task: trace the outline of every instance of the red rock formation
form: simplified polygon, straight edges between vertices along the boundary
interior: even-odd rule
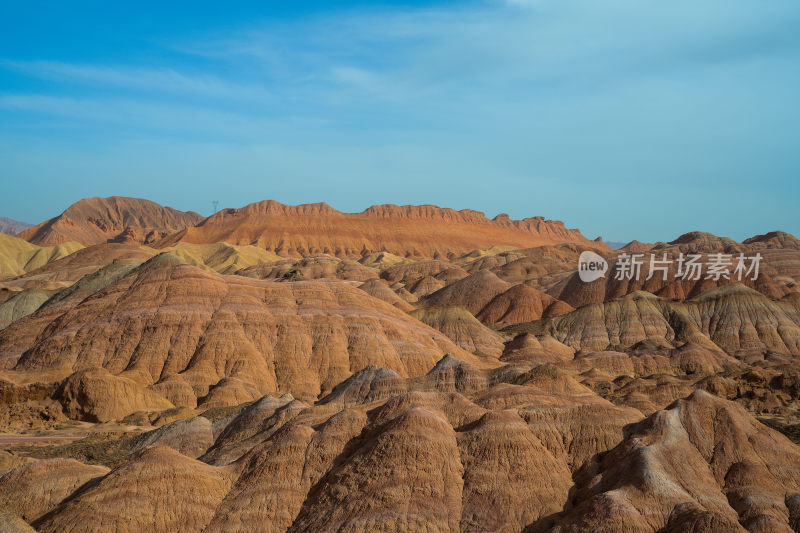
[[[695,232],[684,235],[668,244],[658,243],[648,250],[634,251],[619,250],[609,258],[609,270],[606,276],[590,283],[581,282],[576,272],[558,276],[544,277],[535,281],[535,285],[554,297],[562,300],[577,308],[592,303],[597,303],[620,297],[638,290],[644,290],[660,296],[677,299],[687,299],[714,288],[737,283],[741,283],[773,298],[779,298],[800,288],[800,241],[786,233],[776,232],[746,240],[742,243],[704,233]],[[758,278],[753,281],[753,274],[743,276],[740,281],[736,275],[718,279],[705,279],[707,271],[703,270],[701,279],[684,279],[677,275],[677,259],[680,254],[701,254],[700,263],[708,263],[712,253],[732,254],[734,258],[742,252],[748,258],[760,253],[761,259]],[[633,279],[616,279],[617,259],[620,253],[643,253],[641,274]],[[658,261],[665,259],[670,262],[665,279],[663,273],[658,271],[648,280],[650,254]],[[512,279],[500,269],[493,269],[503,279]],[[570,268],[574,269],[577,258]]]
[[[201,531],[213,518],[215,507],[223,500],[231,485],[231,480],[224,470],[190,459],[167,447],[157,446],[147,449],[115,469],[92,486],[66,501],[53,512],[41,518],[35,525],[39,532],[92,531],[106,531],[111,530],[127,533],[146,531],[158,532],[179,531]]]
[[[54,508],[83,485],[93,479],[98,478],[108,473],[108,469],[101,466],[89,466],[72,459],[63,459],[59,458],[33,462],[15,469],[0,477],[0,508],[4,508],[31,523]]]
[[[411,312],[411,316],[447,335],[455,344],[471,353],[479,353],[498,357],[502,354],[504,341],[500,335],[482,324],[464,308],[456,306],[449,306],[445,307],[431,307],[419,309]]]
[[[559,316],[575,310],[570,305],[554,298],[525,284],[518,284],[493,298],[476,316],[482,323],[489,324],[506,325],[533,321],[538,319]]]
[[[596,464],[588,465],[578,477],[578,489],[572,498],[576,507],[555,520],[555,531],[591,530],[601,525],[605,531],[657,530],[682,531],[692,523],[693,531],[742,531],[744,527],[759,531],[790,531],[797,514],[797,499],[800,495],[800,450],[781,435],[757,422],[739,406],[699,390],[685,400],[676,401],[669,409],[658,412],[628,430],[626,438]]]
[[[0,332],[0,360],[6,368],[16,365],[18,370],[57,371],[65,373],[100,365],[113,374],[123,374],[147,387],[179,379],[189,385],[198,399],[236,381],[259,396],[269,392],[291,392],[300,398],[315,399],[357,370],[374,363],[393,370],[405,377],[424,374],[447,352],[480,365],[493,364],[490,359],[479,359],[458,348],[446,337],[395,308],[343,282],[319,282],[274,283],[235,276],[222,276],[187,265],[177,258],[164,253],[102,289],[91,298],[63,301],[61,305],[43,308]],[[236,403],[254,398],[232,395]]]
[[[341,260],[335,257],[326,255],[318,255],[304,258],[300,260],[287,259],[277,262],[264,263],[248,267],[234,272],[239,275],[261,279],[270,279],[287,281],[315,279],[338,279],[352,281],[365,281],[379,277],[377,271],[350,260]]]
[[[386,252],[403,257],[454,258],[475,249],[501,245],[527,247],[558,242],[577,242],[596,248],[607,250],[602,243],[598,244],[583,237],[578,230],[567,230],[562,223],[537,217],[520,220],[504,218],[488,219],[481,212],[467,210],[459,211],[431,206],[401,206],[389,205],[373,206],[360,213],[342,213],[323,203],[287,206],[271,200],[251,204],[239,209],[226,209],[214,215],[195,227],[188,228],[162,241],[160,247],[181,242],[197,243],[226,242],[234,244],[252,244],[284,256],[303,256],[322,253],[343,257],[355,258],[377,252]]]
[[[94,422],[105,422],[119,420],[137,411],[158,411],[174,407],[170,402],[157,394],[147,390],[133,379],[112,375],[102,368],[90,368],[77,372],[66,379],[56,395],[63,407],[65,412],[70,418],[86,420]]]
[[[359,289],[373,297],[381,300],[405,312],[411,311],[415,308],[389,287],[384,280],[374,279],[359,285]]]
[[[689,342],[720,353],[734,354],[744,357],[751,355],[761,357],[769,351],[783,354],[800,355],[800,298],[794,293],[777,302],[758,292],[740,285],[727,285],[704,293],[684,303],[657,297],[647,292],[641,291],[629,294],[623,298],[586,306],[566,315],[547,320],[535,328],[541,333],[547,333],[576,350],[597,351],[615,347],[630,348],[643,341],[652,343],[653,347],[675,348]],[[525,330],[526,326],[519,326],[515,330]]]
[[[87,246],[109,242],[127,242],[150,243],[162,238],[167,234],[176,232],[201,221],[202,217],[196,213],[178,211],[168,207],[164,207],[148,200],[120,197],[84,199],[72,205],[60,215],[22,232],[19,237],[39,246],[51,246],[73,241]]]
[[[490,271],[482,270],[449,285],[432,294],[425,299],[425,306],[462,306],[474,315],[478,314],[493,298],[511,288],[511,284],[503,281]]]
[[[5,286],[25,288],[61,288],[71,285],[83,277],[93,273],[111,264],[115,261],[133,265],[138,265],[154,256],[154,252],[138,245],[120,244],[100,244],[78,250],[58,260],[28,272],[16,278],[4,282]]]
[[[647,252],[652,249],[656,245],[652,244],[643,243],[637,240],[633,240],[622,247],[617,251],[628,253],[642,253]]]

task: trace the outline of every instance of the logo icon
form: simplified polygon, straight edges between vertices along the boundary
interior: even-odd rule
[[[609,268],[606,260],[601,256],[596,253],[589,251],[585,251],[580,254],[578,262],[578,272],[580,279],[584,282],[588,283],[604,277]]]

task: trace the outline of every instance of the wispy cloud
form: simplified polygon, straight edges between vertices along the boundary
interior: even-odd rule
[[[227,82],[213,76],[188,74],[169,67],[155,68],[147,68],[123,66],[107,66],[49,61],[17,61],[5,60],[0,62],[0,66],[14,70],[23,74],[49,80],[86,85],[143,91],[149,93],[171,93],[184,96],[235,99],[262,100],[270,97],[270,93],[263,87],[245,83],[236,84]]]
[[[171,136],[177,134],[193,137],[240,139],[244,136],[268,138],[287,128],[287,123],[283,120],[280,125],[274,121],[211,108],[118,98],[75,98],[34,94],[0,94],[0,110],[22,112],[37,115],[47,115],[71,120],[74,124],[81,125],[81,130],[87,132],[113,126],[118,135],[122,133],[154,136]]]
[[[385,99],[387,103],[439,104],[474,104],[476,100],[491,101],[492,97],[517,98],[559,90],[595,91],[607,85],[655,76],[668,76],[701,68],[782,55],[797,48],[800,38],[796,29],[800,16],[787,0],[780,0],[756,13],[747,5],[716,0],[699,4],[685,0],[666,3],[621,0],[600,3],[587,0],[544,2],[534,0],[499,0],[459,7],[404,9],[344,13],[285,23],[254,23],[237,33],[205,37],[202,42],[184,46],[183,50],[217,60],[261,65],[263,77],[280,90],[291,90],[301,97],[311,90],[317,103],[335,95],[338,104],[349,89],[351,99],[363,105],[365,96]]]

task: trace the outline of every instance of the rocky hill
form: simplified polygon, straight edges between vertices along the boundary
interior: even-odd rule
[[[323,203],[289,206],[271,200],[251,204],[239,209],[224,209],[194,227],[188,228],[161,241],[160,247],[180,242],[199,243],[226,242],[241,245],[253,245],[283,256],[304,256],[316,254],[327,254],[344,258],[360,258],[371,253],[386,252],[402,257],[451,259],[477,249],[500,245],[524,248],[545,244],[564,242],[576,242],[608,251],[604,244],[588,240],[577,230],[566,229],[562,222],[546,220],[540,217],[515,220],[503,215],[490,220],[483,213],[469,210],[459,211],[431,206],[405,206],[387,205],[373,206],[360,213],[342,213]]]
[[[58,216],[23,231],[19,237],[39,246],[51,246],[73,241],[87,246],[104,243],[111,241],[147,243],[155,242],[170,233],[176,232],[201,221],[203,217],[194,212],[184,212],[160,205],[148,200],[122,197],[110,197],[108,198],[90,198],[78,201]]]

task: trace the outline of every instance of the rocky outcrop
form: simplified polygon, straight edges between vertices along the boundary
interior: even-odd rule
[[[22,291],[0,305],[0,330],[6,327],[13,322],[34,312],[51,297],[51,292],[35,289],[29,289]]]
[[[92,274],[115,263],[137,266],[156,255],[156,251],[138,245],[118,244],[102,244],[79,249],[66,256],[29,271],[13,279],[6,280],[2,283],[8,287],[19,289],[33,288],[37,289],[52,290],[62,289],[70,286],[82,278]]]
[[[328,255],[323,254],[306,257],[301,259],[281,259],[277,261],[265,262],[237,271],[236,274],[259,279],[272,279],[280,281],[290,281],[320,279],[335,279],[364,282],[379,277],[376,269],[370,268],[351,260],[344,260]]]
[[[690,342],[708,349],[742,356],[763,355],[768,351],[795,355],[800,354],[800,299],[794,295],[775,301],[754,290],[738,285],[728,285],[702,294],[686,302],[678,302],[654,296],[646,292],[635,292],[617,300],[586,306],[566,315],[536,323],[533,327],[520,326],[515,329],[530,330],[551,335],[561,342],[575,349],[589,352],[618,347],[629,348],[641,342],[649,342],[655,347],[675,348]]]
[[[501,217],[490,220],[480,212],[467,210],[459,211],[431,206],[405,206],[387,205],[373,206],[360,213],[342,213],[323,203],[289,206],[271,200],[251,204],[239,209],[224,209],[194,227],[190,227],[162,241],[161,246],[168,246],[178,242],[201,243],[228,242],[234,244],[251,244],[283,256],[304,256],[323,253],[339,257],[358,258],[374,253],[387,252],[396,256],[441,259],[455,258],[473,250],[498,245],[506,245],[524,248],[557,242],[578,242],[595,247],[605,247],[583,237],[578,230],[565,229],[564,223],[537,218],[517,220]]]
[[[352,405],[364,405],[382,401],[407,391],[406,381],[395,372],[389,369],[382,369],[371,365],[354,374],[333,389],[331,393],[318,403],[323,404],[330,404],[345,407]]]
[[[432,294],[425,299],[425,306],[461,306],[474,315],[478,314],[493,298],[511,288],[511,284],[503,281],[490,271],[483,270],[453,283]]]
[[[483,325],[463,307],[455,306],[447,306],[445,307],[428,307],[411,311],[410,315],[420,321],[442,332],[458,346],[469,352],[485,354],[498,357],[503,353],[504,345],[504,339],[499,334]]]
[[[345,529],[354,531],[411,530],[457,531],[461,522],[464,467],[461,463],[456,433],[442,414],[420,407],[413,407],[401,413],[364,440],[349,456],[344,463],[327,474],[318,488],[305,503],[289,531],[332,531]]]
[[[60,215],[28,229],[19,234],[20,238],[41,246],[53,246],[73,241],[88,246],[112,241],[150,243],[201,221],[202,217],[196,213],[178,211],[168,207],[164,207],[148,200],[122,197],[111,197],[107,198],[90,198],[81,200],[72,205]]]
[[[55,396],[61,403],[65,413],[71,418],[96,422],[105,422],[119,420],[137,411],[159,411],[174,407],[171,403],[159,395],[146,389],[135,381],[126,377],[113,375],[103,368],[90,368],[74,373],[64,381]]]
[[[90,367],[104,367],[112,375],[123,373],[145,386],[156,385],[176,376],[191,387],[197,399],[204,397],[222,381],[235,379],[258,394],[291,392],[299,397],[314,400],[357,370],[372,364],[391,369],[404,377],[424,374],[447,352],[480,365],[497,365],[489,358],[476,358],[454,345],[447,337],[392,307],[343,282],[318,282],[274,283],[238,277],[225,277],[187,265],[176,257],[165,253],[142,265],[90,297],[54,310],[46,307],[22,320],[28,322],[15,329],[19,321],[0,332],[0,361],[19,370],[47,369],[67,373]]]
[[[476,316],[480,321],[487,324],[502,325],[515,324],[563,315],[573,311],[573,307],[525,284],[519,284],[496,296],[484,306]]]
[[[26,464],[8,472],[0,478],[0,508],[4,508],[28,522],[32,522],[54,508],[66,498],[87,483],[108,473],[108,469],[101,466],[89,466],[72,459],[59,459],[42,460]]]
[[[414,307],[389,287],[384,280],[374,279],[359,285],[358,288],[373,297],[383,301],[391,305],[404,312],[408,312],[414,309]]]
[[[38,532],[97,531],[139,532],[200,531],[213,519],[215,510],[230,489],[231,480],[224,470],[190,459],[167,447],[155,446],[145,450],[68,500],[33,524]]]
[[[783,436],[757,422],[739,406],[698,390],[685,400],[678,400],[667,409],[657,412],[628,430],[625,440],[579,474],[574,508],[555,520],[555,531],[588,530],[601,526],[608,531],[631,531],[679,530],[691,523],[694,531],[740,531],[744,528],[761,531],[789,531],[796,512],[793,502],[800,496],[800,451]]]
[[[282,260],[279,256],[257,247],[251,246],[238,246],[225,243],[195,244],[180,243],[177,245],[161,250],[161,252],[169,252],[180,257],[189,264],[224,274],[233,274],[264,263],[269,263]],[[159,251],[153,250],[155,256]]]

